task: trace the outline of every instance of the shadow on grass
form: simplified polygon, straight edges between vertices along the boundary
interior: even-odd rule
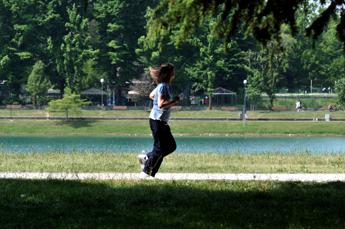
[[[90,127],[92,123],[94,123],[97,121],[89,120],[78,120],[80,119],[76,120],[71,119],[67,120],[61,120],[56,122],[56,124],[61,126],[66,125],[68,125],[69,126],[77,129],[80,128]]]
[[[244,182],[165,182],[155,181],[151,182],[123,181],[105,182],[47,181],[0,180],[0,218],[1,228],[147,228],[345,228],[345,184],[339,183],[317,184],[294,183]]]

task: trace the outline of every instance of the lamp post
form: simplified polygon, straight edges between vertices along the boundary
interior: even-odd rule
[[[246,99],[247,95],[246,90],[246,86],[248,82],[247,80],[243,80],[244,88],[244,101],[242,115],[242,120],[245,121],[246,119]]]
[[[102,92],[101,97],[101,106],[103,107],[104,106],[103,99],[103,87],[104,79],[102,78],[101,77],[100,82],[102,86],[102,90],[101,94]]]
[[[13,104],[9,104],[11,105],[8,105],[10,110],[10,118],[12,121],[12,117],[13,116],[12,112],[13,114],[12,107]],[[8,80],[0,80],[0,85],[4,85],[7,81]],[[9,97],[11,97],[11,94],[9,90]]]

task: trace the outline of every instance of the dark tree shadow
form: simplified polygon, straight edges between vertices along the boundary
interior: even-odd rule
[[[75,119],[71,118],[67,120],[60,120],[55,123],[58,125],[62,125],[60,126],[67,125],[77,129],[80,128],[90,127],[92,123],[93,123],[97,122],[95,120],[85,119],[80,119],[82,118]]]
[[[263,182],[258,185],[254,183],[228,182],[171,182],[156,181],[150,182],[126,181],[102,182],[51,181],[0,180],[0,220],[1,228],[147,228],[345,228],[345,184],[341,183],[310,184],[306,183],[277,183]],[[208,188],[213,186],[218,188]]]

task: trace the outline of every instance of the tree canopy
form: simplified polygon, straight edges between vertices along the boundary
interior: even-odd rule
[[[216,19],[216,26],[212,32],[225,40],[225,42],[230,42],[232,36],[239,30],[243,31],[252,35],[260,42],[265,43],[272,39],[279,40],[282,24],[288,24],[293,35],[297,33],[296,13],[302,6],[310,4],[310,0],[258,0],[256,1],[248,0],[161,0],[157,7],[148,12],[148,18],[147,47],[161,46],[167,37],[171,36],[174,43],[178,45],[197,30],[204,22],[209,17]],[[336,28],[337,32],[337,36],[342,42],[345,48],[345,0],[320,0],[316,2],[323,10],[318,13],[316,17],[309,15],[308,20],[308,25],[305,29],[306,35],[316,39],[321,35],[333,15],[339,14],[340,18]]]
[[[248,80],[248,96],[253,103],[263,93],[269,94],[272,102],[276,92],[317,92],[326,88],[332,93],[338,80],[345,77],[345,53],[340,40],[343,20],[343,1],[335,1],[306,0],[302,1],[262,0],[257,1],[239,0],[228,1],[166,0],[64,0],[8,0],[0,2],[0,82],[6,82],[0,84],[0,105],[15,103],[26,104],[32,102],[29,95],[43,105],[54,97],[50,94],[48,98],[46,80],[62,96],[66,87],[78,94],[89,88],[102,88],[107,92],[107,104],[124,105],[128,103],[127,92],[134,79],[145,78],[145,68],[165,62],[173,62],[176,70],[176,77],[173,84],[174,92],[181,95],[183,105],[189,105],[189,96],[210,97],[215,88],[222,87],[237,93],[239,100],[244,95],[243,79]],[[317,28],[322,28],[322,34],[318,36]],[[313,40],[305,35],[308,31],[310,37],[319,37]],[[94,106],[100,101],[94,100]],[[317,18],[327,18],[321,21]]]

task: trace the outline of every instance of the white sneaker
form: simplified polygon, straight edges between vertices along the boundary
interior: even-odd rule
[[[138,156],[137,155],[141,169],[144,169],[145,165],[145,163],[148,159],[147,155],[145,153],[147,152],[143,151],[141,155],[140,153]]]
[[[153,179],[155,178],[149,175],[144,172],[140,172],[139,177],[139,179]]]

